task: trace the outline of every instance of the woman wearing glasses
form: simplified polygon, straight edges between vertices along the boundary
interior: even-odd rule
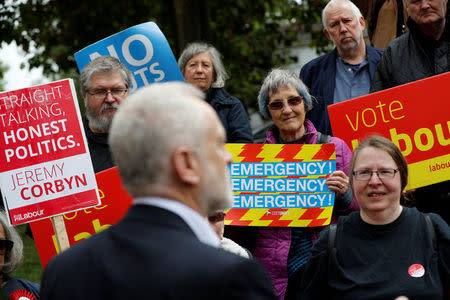
[[[40,286],[36,283],[27,280],[11,277],[8,275],[12,273],[21,265],[23,258],[23,244],[21,239],[14,227],[8,225],[6,216],[4,212],[0,210],[0,284],[1,288],[0,293],[0,299],[38,299]],[[7,298],[3,298],[5,294]]]
[[[325,229],[312,249],[312,255],[304,271],[302,285],[303,294],[301,299],[394,299],[399,296],[405,296],[411,299],[446,299],[450,277],[450,228],[442,218],[435,214],[429,214],[429,219],[415,208],[402,207],[404,189],[407,184],[408,171],[406,161],[398,147],[387,139],[378,136],[374,136],[363,141],[355,150],[350,167],[351,173],[350,182],[361,210],[339,219],[335,237]]]
[[[265,143],[276,144],[312,144],[331,143],[335,144],[336,154],[336,171],[325,181],[330,190],[336,193],[335,209],[333,214],[332,223],[335,223],[338,215],[348,214],[350,211],[358,209],[356,201],[352,201],[352,195],[349,186],[348,174],[351,152],[345,142],[339,138],[326,136],[318,133],[311,122],[305,118],[306,112],[312,109],[312,99],[306,87],[296,74],[290,71],[281,69],[273,69],[264,80],[258,96],[258,102],[260,111],[263,117],[273,120],[274,125],[267,130]],[[256,241],[252,249],[253,255],[262,262],[271,277],[276,294],[281,299],[285,298],[286,290],[288,284],[293,287],[291,295],[291,287],[286,298],[295,297],[295,291],[299,286],[299,281],[301,277],[302,267],[307,261],[312,246],[323,227],[314,228],[260,228],[257,234]]]

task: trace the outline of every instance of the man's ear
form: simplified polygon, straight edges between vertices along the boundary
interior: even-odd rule
[[[323,31],[324,35],[328,38],[327,39],[331,40],[329,32],[328,33],[327,29],[323,29]]]
[[[190,185],[197,185],[200,181],[200,165],[197,157],[188,147],[182,146],[175,150],[172,158],[174,170],[180,181]]]
[[[365,27],[365,21],[363,17],[361,16],[359,20],[359,21],[362,31],[364,31]]]
[[[87,96],[88,98],[87,93],[83,94],[85,95],[82,95],[84,101],[85,109],[87,106],[87,100],[88,102]]]

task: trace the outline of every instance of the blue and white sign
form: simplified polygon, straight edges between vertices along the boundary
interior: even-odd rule
[[[91,45],[75,53],[75,60],[80,71],[91,61],[99,56],[107,55],[112,56],[117,58],[126,65],[133,75],[132,81],[131,94],[137,89],[155,82],[174,81],[184,81],[184,80],[171,49],[164,35],[153,21],[134,26]]]

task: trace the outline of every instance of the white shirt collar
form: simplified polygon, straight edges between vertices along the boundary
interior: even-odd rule
[[[177,215],[182,218],[200,241],[208,245],[218,248],[220,245],[220,241],[217,235],[212,228],[206,219],[197,212],[191,208],[178,201],[166,198],[154,197],[139,197],[133,200],[134,205],[138,204],[149,205],[159,207],[167,210]]]

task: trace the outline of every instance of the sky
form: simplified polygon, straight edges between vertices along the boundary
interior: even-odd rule
[[[24,60],[25,55],[24,51],[20,49],[16,46],[15,42],[8,44],[2,42],[0,52],[0,60],[4,64],[9,66],[9,70],[6,73],[4,77],[5,85],[5,90],[14,90],[44,83],[49,82],[49,80],[42,75],[42,68],[35,69],[31,70],[24,69],[20,69],[20,65]]]

